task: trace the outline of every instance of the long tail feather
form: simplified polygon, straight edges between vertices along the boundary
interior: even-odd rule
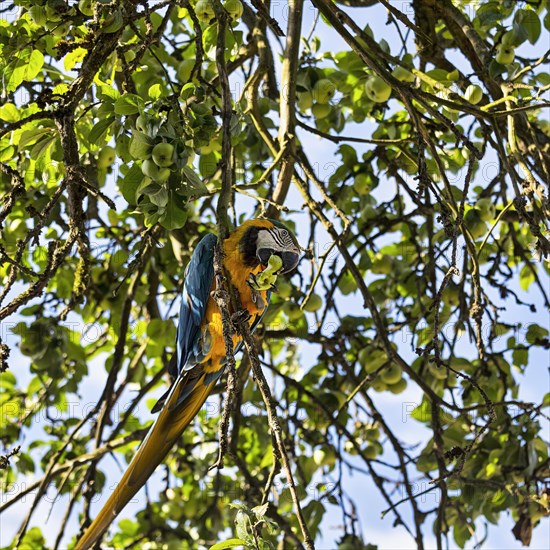
[[[91,548],[102,536],[119,513],[141,488],[156,468],[164,459],[182,433],[185,428],[197,414],[211,391],[213,384],[204,385],[204,374],[198,381],[189,395],[182,404],[176,405],[187,381],[181,379],[177,380],[160,413],[117,486],[102,509],[76,545],[74,550],[82,550]]]

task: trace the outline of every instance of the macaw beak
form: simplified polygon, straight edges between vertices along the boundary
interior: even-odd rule
[[[257,257],[262,265],[268,266],[269,258],[274,254],[280,257],[283,263],[283,265],[279,273],[287,273],[295,268],[299,262],[300,256],[299,250],[275,251],[268,248],[263,248],[258,250]]]
[[[278,255],[282,258],[283,266],[282,273],[287,273],[293,270],[298,264],[300,257],[299,252],[289,251],[285,251]]]

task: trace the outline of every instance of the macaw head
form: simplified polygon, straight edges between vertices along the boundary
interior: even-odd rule
[[[297,266],[301,253],[301,249],[296,238],[292,232],[280,222],[274,220],[262,219],[256,219],[245,222],[241,227],[243,230],[242,237],[240,241],[240,247],[247,265],[254,266],[260,265],[267,266],[270,258],[273,255],[279,256],[282,261],[281,273],[287,273]]]

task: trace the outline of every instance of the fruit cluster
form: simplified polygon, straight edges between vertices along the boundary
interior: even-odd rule
[[[204,24],[208,24],[215,18],[215,12],[211,0],[198,0],[194,8],[195,15],[200,22]],[[239,0],[226,0],[223,4],[223,6],[234,22],[238,22],[242,17],[244,9],[242,2]]]

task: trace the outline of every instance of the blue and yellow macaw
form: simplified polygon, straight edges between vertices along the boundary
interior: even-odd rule
[[[171,449],[186,427],[197,414],[224,370],[226,351],[220,312],[211,294],[216,287],[213,262],[217,236],[208,233],[200,242],[194,252],[187,269],[183,288],[177,335],[177,349],[176,360],[170,370],[173,382],[170,388],[153,409],[160,413],[111,496],[77,544],[75,550],[88,549],[98,542],[113,520],[140,489]],[[246,222],[232,232],[223,243],[224,267],[240,297],[243,308],[249,313],[251,330],[256,327],[268,306],[272,282],[278,273],[285,273],[295,268],[300,257],[300,248],[294,235],[279,222],[263,219],[255,219]],[[233,336],[234,353],[240,349],[241,343],[237,336]]]

